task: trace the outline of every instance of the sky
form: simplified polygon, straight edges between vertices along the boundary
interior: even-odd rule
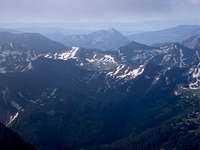
[[[182,24],[186,23],[191,24],[196,24],[200,23],[200,0],[0,0],[0,18],[1,22],[112,22],[133,22],[137,23],[148,22],[164,22],[162,23],[176,22]]]

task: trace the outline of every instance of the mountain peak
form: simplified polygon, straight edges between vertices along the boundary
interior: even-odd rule
[[[70,45],[68,46],[74,46],[86,48],[91,48],[103,50],[103,51],[108,50],[116,50],[120,47],[129,43],[129,41],[127,37],[123,35],[118,31],[115,29],[110,29],[108,30],[99,30],[88,34],[82,35],[70,35],[66,36],[64,41]]]
[[[65,49],[65,46],[57,42],[53,41],[42,35],[38,33],[16,33],[4,32],[0,32],[0,43],[1,45],[6,44],[14,43],[23,47],[30,50],[45,51],[57,50],[61,50]]]
[[[114,33],[118,33],[121,34],[118,30],[114,28],[111,28],[107,31],[110,31]]]
[[[108,28],[110,29],[104,29],[95,31],[95,32],[89,34],[101,33],[108,34],[118,34],[122,36],[122,32],[121,34],[117,29],[113,28]]]

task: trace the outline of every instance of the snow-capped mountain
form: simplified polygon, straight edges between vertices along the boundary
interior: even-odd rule
[[[56,42],[50,40],[43,36],[39,34],[25,33],[16,33],[0,32],[0,73],[21,72],[29,70],[32,68],[32,61],[45,54],[48,52],[57,51],[65,49],[65,46]]]
[[[65,61],[70,60],[74,60],[78,66],[86,70],[91,71],[95,71],[100,73],[104,73],[109,77],[118,79],[129,78],[131,79],[136,77],[142,73],[143,71],[143,64],[136,68],[136,66],[132,66],[127,63],[122,61],[123,57],[121,53],[117,52],[103,52],[96,50],[92,50],[75,47],[73,47],[73,48],[65,52],[59,53],[50,53],[44,56],[46,58],[56,60],[61,60]]]
[[[199,57],[199,50],[188,48],[176,43],[164,44],[160,47],[152,47],[133,42],[115,51],[102,51],[77,47],[68,48],[58,51],[48,51],[39,53],[35,50],[24,49],[11,43],[6,45],[5,49],[2,45],[1,56],[6,63],[1,62],[1,68],[6,67],[5,71],[0,72],[0,120],[20,134],[25,139],[41,150],[68,149],[96,149],[100,148],[104,150],[108,148],[113,149],[125,149],[127,145],[132,149],[137,149],[129,143],[143,143],[145,148],[149,145],[152,150],[155,144],[159,150],[164,142],[169,148],[175,148],[167,142],[178,142],[167,133],[169,127],[173,132],[173,136],[178,136],[182,137],[180,128],[187,128],[184,132],[185,137],[189,137],[190,133],[194,130],[199,130],[198,121],[199,108],[198,101],[198,92],[200,88]],[[150,143],[146,143],[145,137],[153,134],[155,129],[156,136]],[[24,65],[23,69],[18,70],[14,68],[15,64]],[[198,140],[199,133],[195,133],[192,137]],[[166,135],[160,135],[159,128],[160,127]],[[156,143],[159,136],[162,137],[160,142]],[[168,128],[162,127],[167,122]],[[185,142],[181,138],[180,142]]]
[[[34,51],[25,49],[21,47],[19,47],[15,44],[13,43],[9,43],[11,44],[6,44],[1,46],[0,49],[0,73],[3,74],[13,72],[21,72],[29,70],[32,68],[32,61],[38,58],[40,55],[35,52]]]

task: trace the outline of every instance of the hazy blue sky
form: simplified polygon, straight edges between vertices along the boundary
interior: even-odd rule
[[[200,19],[200,0],[0,0],[0,18],[2,22],[36,22],[49,22],[47,21],[56,22],[58,21],[63,22],[68,22],[91,21],[105,21],[109,22],[118,21],[126,22],[127,21],[136,22],[140,22],[156,20],[160,21],[164,20],[173,21],[190,21],[194,23]]]
[[[0,0],[0,23],[6,22],[10,22],[14,23],[19,22],[29,22],[31,23],[35,22],[39,23],[44,22],[58,23],[69,22],[87,22],[91,23],[98,22],[104,23],[129,22],[134,23],[129,26],[124,26],[122,30],[129,30],[129,27],[131,31],[140,32],[144,31],[162,29],[173,26],[183,24],[200,24],[200,0]],[[119,29],[123,26],[117,27],[119,26],[110,25]],[[92,28],[95,26],[90,24]],[[61,27],[66,27],[66,24]],[[7,27],[8,25],[3,24]],[[16,23],[14,26],[16,27]]]

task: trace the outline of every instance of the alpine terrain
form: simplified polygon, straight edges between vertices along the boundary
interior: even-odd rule
[[[87,150],[120,150],[147,149],[151,150],[170,149],[200,149],[200,107],[199,103],[200,97],[199,93],[200,87],[200,50],[195,47],[188,46],[177,43],[171,43],[163,44],[159,47],[153,47],[138,43],[133,41],[120,47],[119,50],[114,51],[102,50],[91,48],[73,47],[69,48],[65,47],[58,43],[35,34],[21,35],[19,32],[9,38],[11,33],[2,33],[4,38],[0,39],[0,122],[19,134],[21,138],[35,146],[39,150],[78,150],[82,149]],[[40,44],[34,44],[37,39],[38,36]],[[24,40],[23,36],[28,36]]]

